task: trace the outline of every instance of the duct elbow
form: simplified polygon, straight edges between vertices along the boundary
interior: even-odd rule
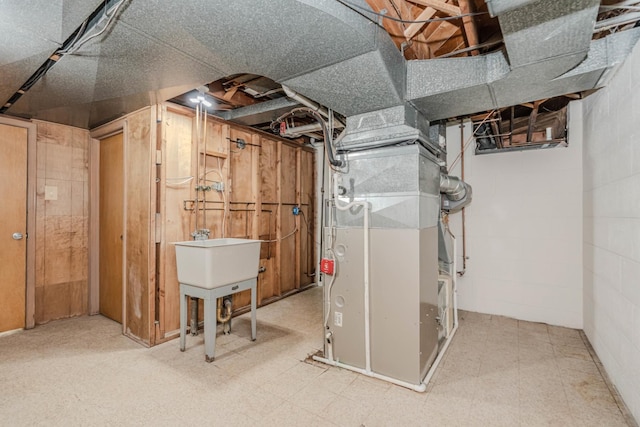
[[[456,201],[463,199],[466,195],[467,190],[464,182],[460,178],[448,175],[442,174],[440,176],[440,192],[446,195],[449,200]]]
[[[443,196],[442,209],[450,213],[454,213],[459,211],[470,203],[472,199],[472,190],[471,186],[460,179],[460,178],[444,174],[440,174],[440,192]]]

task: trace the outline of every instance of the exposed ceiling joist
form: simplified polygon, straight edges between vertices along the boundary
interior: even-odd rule
[[[459,27],[446,21],[440,23],[438,27],[428,36],[427,40],[429,44],[430,52],[430,57],[434,57],[436,52],[455,34],[460,31]]]
[[[409,25],[404,32],[404,34],[407,40],[411,40],[426,24],[425,22],[416,22]],[[425,21],[431,19],[437,12],[437,10],[431,7],[427,7],[414,19],[417,21]]]
[[[468,46],[476,46],[479,44],[479,40],[477,28],[471,16],[465,16],[462,18],[464,31],[466,38]],[[462,14],[467,15],[473,13],[472,4],[470,0],[459,0],[458,2]],[[476,49],[471,51],[472,56],[479,55],[479,51]]]
[[[451,16],[459,16],[461,13],[461,8],[448,3],[446,1],[436,0],[409,0],[412,2],[418,4],[435,9],[444,13]]]

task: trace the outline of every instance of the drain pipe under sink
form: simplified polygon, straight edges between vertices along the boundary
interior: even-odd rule
[[[232,301],[228,298],[217,298],[217,311],[216,309],[217,316],[217,321],[226,325],[231,320],[232,314]],[[225,315],[222,314],[223,310],[223,305],[224,307]],[[229,334],[231,328],[229,326]],[[224,325],[223,327],[223,333],[224,331]]]

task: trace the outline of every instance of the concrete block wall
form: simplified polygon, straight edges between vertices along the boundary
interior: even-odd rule
[[[475,144],[471,141],[465,152],[465,179],[473,188],[473,201],[466,211],[467,251],[467,270],[458,282],[459,306],[463,309],[576,328],[582,328],[582,148],[580,143],[570,143],[568,147],[529,151],[474,155]],[[450,166],[460,151],[461,133],[459,123],[451,123],[447,129],[448,162]],[[451,216],[451,229],[458,238],[458,269],[462,269],[461,217],[459,213]],[[471,123],[466,123],[462,139],[467,142],[472,133]],[[450,173],[459,177],[461,173],[459,161]],[[569,112],[575,116],[582,113],[580,106]],[[569,131],[580,136],[582,130],[579,126]]]
[[[584,330],[611,379],[636,419],[640,421],[640,127],[640,46],[636,46],[632,54],[611,78],[607,86],[583,101],[584,125]]]

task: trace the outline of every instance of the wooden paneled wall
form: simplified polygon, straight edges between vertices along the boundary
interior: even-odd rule
[[[160,129],[162,160],[160,172],[159,216],[161,220],[161,240],[159,252],[159,262],[156,343],[174,337],[179,327],[179,289],[175,261],[175,247],[170,242],[189,240],[196,227],[196,210],[194,200],[198,197],[203,198],[203,193],[196,194],[196,163],[199,155],[207,186],[222,181],[225,191],[207,191],[198,209],[205,209],[205,223],[199,210],[198,228],[207,228],[211,230],[210,238],[231,237],[262,239],[260,266],[266,270],[258,276],[258,304],[262,305],[283,297],[313,283],[315,274],[314,215],[314,152],[300,144],[242,126],[208,118],[205,153],[197,153],[195,148],[196,130],[193,111],[166,103],[162,109]],[[235,310],[246,307],[250,301],[249,292],[244,292],[233,297]],[[304,215],[293,215],[294,206],[299,206]]]
[[[154,341],[155,292],[156,288],[155,261],[155,217],[156,189],[155,184],[156,170],[154,166],[156,159],[155,139],[156,141],[155,114],[154,108],[148,108],[128,116],[124,143],[125,183],[125,264],[125,301],[124,325],[126,334],[146,344],[152,345]]]
[[[91,131],[95,144],[106,137],[119,132],[123,133],[124,185],[123,194],[124,211],[123,248],[123,299],[124,303],[122,320],[124,334],[146,345],[153,345],[155,340],[156,256],[156,211],[157,197],[156,176],[157,172],[156,163],[156,109],[152,107],[140,110]],[[91,287],[92,295],[97,295],[100,284],[98,275],[94,275],[99,266],[99,233],[96,218],[92,217],[91,266]],[[92,191],[98,192],[100,188],[97,184],[100,161],[94,163]],[[91,207],[97,212],[91,215],[98,216],[99,194],[92,194]],[[96,301],[92,298],[92,311],[98,312]]]
[[[88,167],[89,131],[56,124],[37,121],[37,161],[36,226],[36,265],[35,274],[36,290],[35,315],[36,323],[40,324],[56,319],[86,314],[88,310],[88,222],[89,214]],[[48,192],[45,198],[45,188]]]

